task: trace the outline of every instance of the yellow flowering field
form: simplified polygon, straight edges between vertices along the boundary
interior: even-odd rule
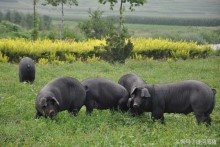
[[[35,61],[40,61],[44,60],[51,61],[55,60],[60,61],[74,61],[78,59],[89,59],[94,58],[100,59],[101,52],[103,52],[103,46],[107,44],[105,40],[98,40],[90,39],[86,41],[78,42],[71,40],[65,40],[61,41],[61,40],[52,41],[47,39],[43,40],[32,41],[23,39],[0,39],[0,62],[5,62],[9,61],[14,62],[18,62],[20,58],[24,56],[28,56],[32,57]],[[152,57],[156,59],[159,58],[182,58],[184,59],[196,57],[204,57],[208,55],[211,51],[211,47],[207,45],[199,45],[194,42],[186,42],[182,41],[174,42],[170,40],[166,39],[159,39],[131,38],[131,42],[133,43],[134,47],[131,58],[134,58],[140,55],[144,58],[147,57]]]

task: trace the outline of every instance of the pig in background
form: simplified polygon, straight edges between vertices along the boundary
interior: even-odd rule
[[[23,57],[19,63],[19,81],[22,82],[28,82],[33,83],[35,79],[35,65],[34,61],[30,58],[28,57],[24,57],[24,59]]]

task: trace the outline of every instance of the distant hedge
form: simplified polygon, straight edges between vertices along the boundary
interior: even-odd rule
[[[59,62],[73,62],[79,60],[83,61],[100,60],[102,59],[102,56],[105,50],[103,49],[106,44],[105,40],[90,40],[81,42],[77,42],[72,40],[67,40],[63,41],[59,40],[54,41],[48,40],[38,40],[34,42],[29,40],[23,39],[0,39],[0,62],[18,62],[20,58],[24,56],[28,56],[32,58],[37,62],[49,63],[54,61]],[[158,59],[169,58],[178,59],[199,58],[203,58],[208,56],[212,50],[209,45],[199,45],[194,42],[188,42],[182,41],[174,42],[170,40],[166,39],[152,39],[136,38],[131,39],[132,44],[133,42],[134,48],[130,58],[139,59],[149,58]]]
[[[128,15],[130,16],[125,16],[125,23],[138,24],[143,24],[160,25],[169,25],[186,26],[220,26],[220,18],[188,18],[182,17],[184,18],[176,17],[158,17],[140,16],[132,16]],[[118,18],[115,16],[110,16],[113,20],[117,20]]]

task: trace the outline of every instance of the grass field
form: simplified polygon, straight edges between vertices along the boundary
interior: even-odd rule
[[[168,38],[174,40],[179,40],[194,41],[200,44],[210,43],[211,44],[216,44],[220,42],[220,26],[214,26],[210,27],[202,26],[183,26],[163,25],[157,25],[137,24],[125,24],[132,37],[139,37],[150,38],[148,37],[155,38]],[[79,23],[81,21],[76,21],[66,20],[64,23],[65,28],[68,28],[74,32],[77,32],[78,28],[76,27]],[[60,24],[60,20],[53,20],[52,24],[54,25],[57,30]]]
[[[193,146],[200,145],[204,146],[211,145],[220,145],[220,91],[220,56],[202,59],[170,61],[150,60],[128,60],[125,65],[117,64],[113,65],[103,62],[93,62],[89,63],[77,62],[71,64],[57,65],[36,65],[36,79],[33,85],[26,84],[18,82],[18,64],[2,63],[0,65],[0,141],[0,146],[89,146],[87,147],[96,146],[104,147],[115,146],[178,146]],[[116,82],[124,73],[132,72],[137,74],[144,78],[149,83],[173,82],[188,79],[201,80],[217,90],[216,101],[216,106],[211,116],[213,120],[212,125],[208,127],[204,125],[197,125],[196,121],[193,114],[186,115],[176,114],[165,114],[166,125],[157,122],[153,122],[150,118],[150,114],[146,113],[140,117],[133,117],[126,113],[124,114],[117,112],[113,114],[106,110],[102,111],[95,110],[91,116],[86,116],[84,106],[77,117],[72,117],[66,112],[62,112],[53,120],[43,118],[39,119],[35,119],[35,99],[38,92],[48,81],[60,76],[71,76],[76,78],[80,81],[89,77],[102,77],[110,79]]]

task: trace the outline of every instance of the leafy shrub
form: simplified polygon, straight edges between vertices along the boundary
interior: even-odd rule
[[[65,28],[64,32],[63,36],[64,34],[64,39],[73,39],[77,41],[82,41],[86,39],[87,38],[83,35],[84,34],[80,32],[79,27],[78,29],[77,27],[73,29]]]
[[[32,37],[31,36],[30,33],[29,33],[25,31],[18,25],[11,23],[7,21],[3,21],[1,22],[0,23],[0,38],[24,38],[28,39]]]
[[[41,57],[38,61],[39,64],[44,65],[49,63],[48,59],[42,58]]]
[[[87,37],[88,38],[101,39],[106,37],[112,30],[113,29],[115,29],[114,25],[112,20],[108,19],[106,19],[102,18],[103,11],[97,10],[93,11],[89,10],[89,15],[90,19],[79,23],[78,26]]]
[[[127,57],[136,57],[140,59],[151,58],[157,59],[166,58],[182,59],[195,58],[203,58],[208,56],[212,51],[211,46],[207,45],[199,45],[195,42],[177,41],[177,42],[167,39],[155,39],[135,38],[131,38],[127,41],[123,36],[117,35],[109,40],[114,42],[108,42],[108,46],[106,40],[100,40],[90,39],[86,41],[77,42],[72,40],[63,40],[65,41],[57,40],[52,41],[47,39],[41,40],[31,41],[24,39],[0,39],[0,50],[1,54],[8,57],[8,62],[18,62],[20,57],[27,56],[31,57],[34,60],[42,63],[46,62],[43,60],[45,59],[49,60],[47,62],[51,63],[55,60],[58,60],[68,62],[73,62],[78,60],[82,61],[86,61],[87,59],[92,57],[103,58],[108,55],[111,62],[115,62],[114,61],[123,63]],[[119,41],[118,38],[124,38]],[[133,51],[131,49],[133,45]],[[120,50],[119,47],[123,47]],[[131,50],[131,54],[129,53]]]
[[[120,28],[118,29],[116,29],[112,32],[110,34],[107,38],[106,41],[106,46],[104,47],[105,51],[106,52],[103,52],[102,56],[104,59],[105,60],[111,63],[119,62],[120,63],[125,63],[126,57],[127,59],[130,55],[133,49],[133,45],[130,39],[128,39],[128,34],[126,29],[124,28],[120,30]]]
[[[41,31],[43,32],[39,32],[39,38],[46,39],[55,40],[59,38],[58,36],[59,36],[57,32],[55,31]]]
[[[85,60],[90,63],[92,62],[96,62],[101,60],[101,58],[100,57],[96,57],[94,54],[92,57],[89,57]]]
[[[2,16],[0,16],[0,20],[8,21],[15,24],[19,25],[26,29],[32,29],[34,27],[33,20],[33,15],[31,14],[27,14],[16,11],[8,11],[5,13],[1,13]],[[52,24],[52,18],[50,16],[44,15],[40,15],[39,18],[40,22],[39,20],[39,30],[47,30],[51,28]]]
[[[143,57],[153,57],[154,59],[169,58],[175,58],[180,59],[178,58],[184,59],[198,57],[207,57],[212,50],[210,46],[206,45],[199,45],[195,42],[178,41],[176,42],[173,41],[168,39],[149,39],[139,38],[137,39],[132,39],[132,41],[134,45],[134,52],[132,53],[142,54]]]
[[[0,52],[0,63],[3,62],[4,63],[8,62],[9,58],[8,57],[4,55]]]
[[[71,63],[75,61],[76,61],[76,57],[73,55],[69,53],[66,53],[65,55],[65,59]]]

